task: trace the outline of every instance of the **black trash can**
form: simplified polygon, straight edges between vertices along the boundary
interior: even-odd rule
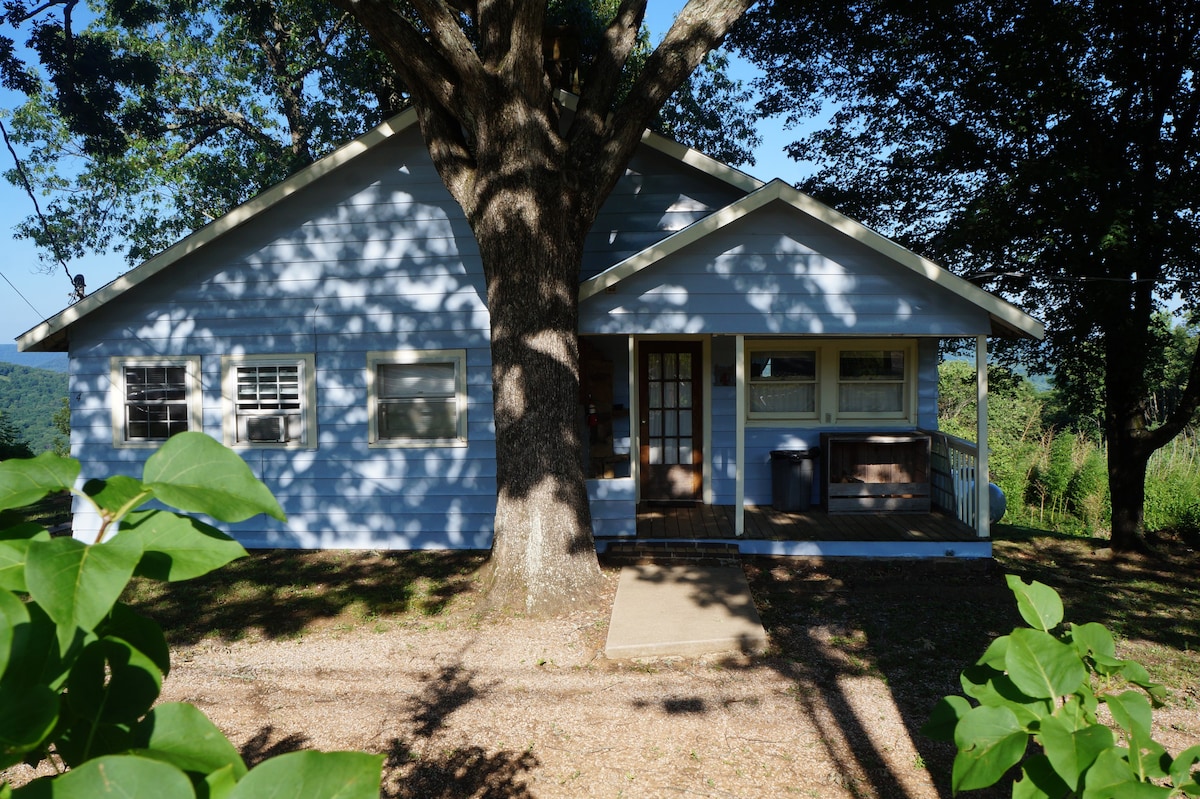
[[[819,451],[815,448],[804,450],[775,450],[770,452],[772,476],[772,505],[777,510],[789,512],[802,512],[810,509],[813,475],[813,462]]]

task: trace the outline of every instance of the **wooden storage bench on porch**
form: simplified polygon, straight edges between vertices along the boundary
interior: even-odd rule
[[[821,436],[823,500],[828,513],[864,513],[884,511],[916,513],[929,513],[931,508],[930,436],[920,433],[826,433]]]

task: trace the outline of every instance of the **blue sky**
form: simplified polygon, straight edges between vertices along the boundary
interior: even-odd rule
[[[50,275],[42,271],[35,248],[29,241],[14,239],[13,228],[34,211],[32,203],[24,191],[0,179],[0,234],[4,249],[0,253],[0,296],[4,297],[0,322],[0,342],[8,342],[64,308],[68,302],[70,283],[60,266]],[[795,184],[807,174],[805,168],[783,155],[783,147],[796,137],[776,120],[768,120],[759,125],[763,142],[756,152],[756,165],[743,170],[765,180],[778,177]],[[118,255],[93,256],[68,264],[72,272],[85,275],[89,291],[94,291],[117,277],[129,268]],[[646,22],[656,40],[666,31],[674,14],[683,4],[677,0],[649,1]],[[0,112],[5,120],[10,116],[9,112],[23,98],[5,90],[0,90]],[[734,65],[735,76],[749,83],[758,73],[746,63],[740,62]],[[0,147],[0,169],[9,170],[13,165],[11,153]],[[46,199],[38,197],[44,208]],[[18,155],[25,155],[18,146]]]

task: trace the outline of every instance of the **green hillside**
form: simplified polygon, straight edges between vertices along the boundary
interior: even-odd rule
[[[65,373],[27,367],[0,362],[0,415],[13,426],[36,454],[53,448],[56,433],[52,418],[67,396],[68,379]]]

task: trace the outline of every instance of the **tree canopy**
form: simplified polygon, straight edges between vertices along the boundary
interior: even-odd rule
[[[1160,354],[1168,337],[1156,314],[1177,294],[1186,313],[1200,306],[1197,213],[1200,196],[1200,99],[1194,80],[1200,72],[1200,6],[1181,0],[1129,3],[1122,0],[978,0],[913,4],[899,0],[861,0],[820,8],[794,0],[773,0],[751,11],[736,38],[744,53],[765,68],[771,88],[763,109],[803,118],[827,103],[836,109],[828,125],[792,144],[791,155],[815,160],[821,169],[806,189],[967,276],[1006,294],[1048,322],[1048,364],[1088,375],[1102,386],[1115,547],[1139,545],[1147,458],[1193,419],[1200,397],[1200,360],[1192,357],[1174,408],[1151,424],[1148,412]]]
[[[151,5],[133,18],[112,3],[72,38],[89,40],[118,58],[145,64],[142,83],[109,75],[112,93],[104,95],[114,111],[103,112],[99,98],[87,112],[104,120],[82,124],[69,98],[90,95],[94,73],[66,72],[65,55],[41,66],[49,79],[43,82],[26,69],[22,86],[31,99],[13,113],[13,138],[30,149],[23,167],[35,190],[50,195],[44,221],[31,213],[17,231],[38,245],[47,264],[112,250],[122,252],[129,264],[137,264],[403,108],[410,98],[389,64],[349,14],[321,0],[233,0],[217,5],[188,0],[172,4],[171,13],[153,13]],[[733,164],[750,163],[757,139],[749,89],[729,77],[727,58],[714,52],[662,108],[651,124],[663,133]],[[547,25],[579,39],[574,67],[585,73],[600,49],[605,24],[615,11],[616,3],[571,1],[548,4]],[[625,92],[650,52],[648,33],[642,28],[621,80]],[[125,108],[155,108],[155,124],[147,125],[140,111],[124,123]],[[34,29],[45,39],[52,22],[44,18]],[[65,19],[58,36],[69,36]],[[66,83],[80,86],[64,93]]]

